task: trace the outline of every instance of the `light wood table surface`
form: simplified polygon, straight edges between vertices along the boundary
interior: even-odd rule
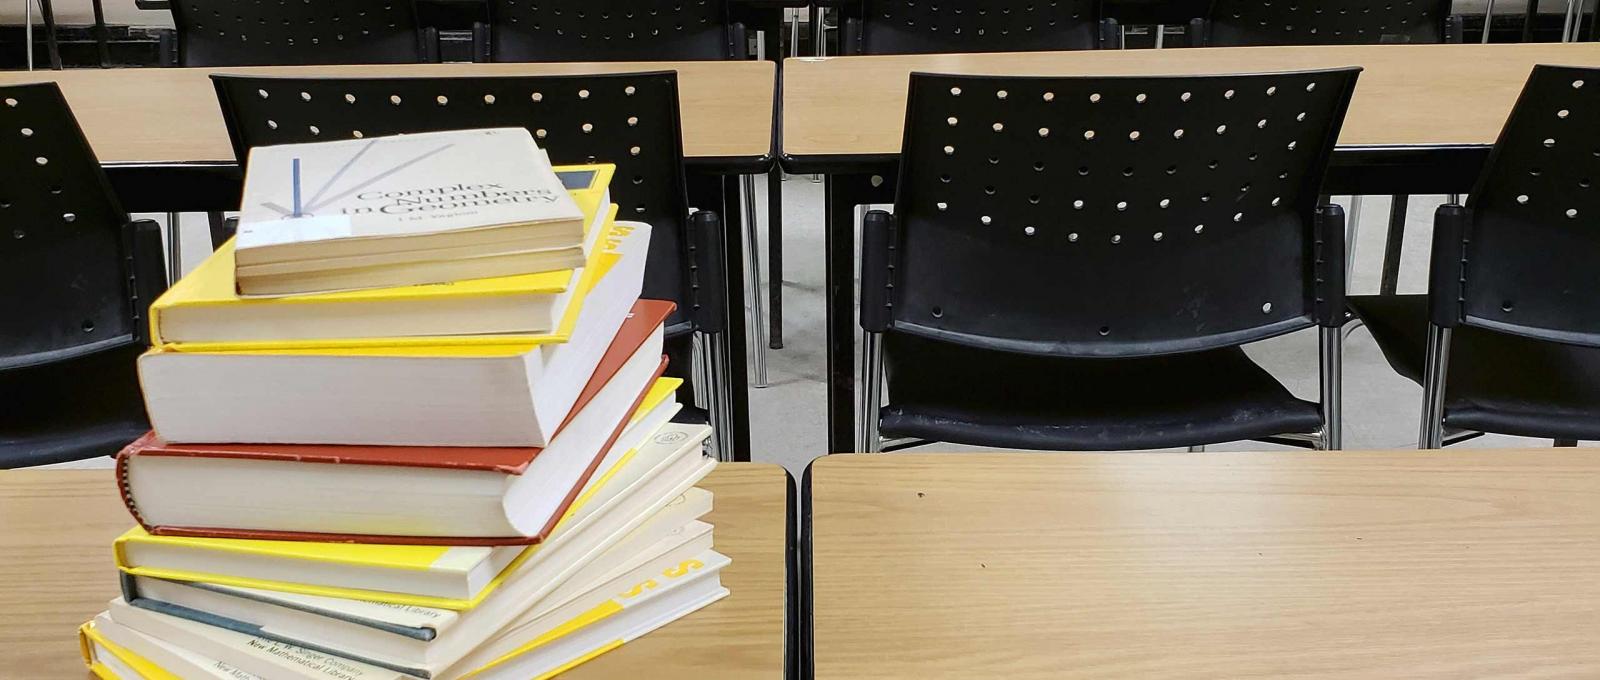
[[[96,69],[0,73],[0,85],[57,81],[102,163],[132,163],[234,161],[234,155],[209,75],[215,73],[261,76],[436,77],[578,74],[678,70],[685,153],[690,158],[767,158],[773,151],[773,100],[775,96],[775,64],[757,61],[718,62],[625,62],[597,63],[372,65],[352,66]]]
[[[816,678],[1357,678],[1600,677],[1600,458],[1592,449],[1524,451],[1154,454],[841,455],[818,460],[809,472]]]
[[[909,78],[911,72],[1035,75],[1134,75],[1243,73],[1356,66],[1364,67],[1339,142],[1341,146],[1373,145],[1493,144],[1532,67],[1537,64],[1600,66],[1600,43],[1560,44],[1331,46],[1325,47],[1265,47],[849,57],[788,59],[784,62],[782,150],[786,157],[890,155],[899,154]]]
[[[35,680],[89,677],[78,652],[75,628],[101,610],[119,593],[110,542],[133,524],[119,500],[110,470],[0,471],[0,677]],[[714,492],[714,510],[706,520],[714,525],[714,548],[733,559],[721,577],[731,596],[575,669],[564,678],[641,677],[694,680],[709,678],[783,678],[787,667],[788,554],[790,482],[779,466],[734,463],[722,465],[699,486]]]

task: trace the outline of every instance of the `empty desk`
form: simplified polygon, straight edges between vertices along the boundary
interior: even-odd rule
[[[812,652],[818,680],[842,678],[1283,677],[1596,677],[1600,669],[1600,459],[1588,452],[1546,449],[1527,451],[1157,454],[844,455],[817,460],[807,477]]]

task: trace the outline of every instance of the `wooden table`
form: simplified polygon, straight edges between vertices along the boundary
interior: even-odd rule
[[[808,530],[816,678],[1126,677],[1309,678],[1600,677],[1600,459],[1590,450],[1160,454],[843,455],[819,459],[807,474]]]
[[[1111,75],[1210,74],[1308,69],[1357,65],[1364,67],[1327,178],[1327,194],[1439,194],[1468,192],[1533,65],[1541,63],[1600,66],[1600,44],[1575,44],[1334,46],[1328,47],[1269,47],[854,57],[786,60],[784,68],[781,125],[783,165],[792,172],[827,172],[827,282],[830,451],[843,452],[854,448],[854,206],[893,202],[910,72],[1041,75]]]
[[[38,679],[90,677],[80,660],[74,628],[102,610],[119,593],[110,548],[112,539],[132,525],[120,502],[109,470],[0,471],[0,649],[0,677]],[[724,464],[700,485],[714,493],[715,509],[706,520],[715,526],[714,546],[733,560],[721,575],[730,597],[584,665],[566,676],[573,678],[641,677],[699,679],[709,677],[784,678],[794,661],[786,614],[791,602],[789,562],[793,535],[794,491],[788,475],[779,465]]]

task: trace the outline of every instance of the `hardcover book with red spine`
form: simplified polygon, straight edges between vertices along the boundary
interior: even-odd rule
[[[141,526],[154,535],[300,541],[440,545],[535,545],[547,537],[614,446],[632,446],[666,422],[677,408],[668,389],[653,389],[667,366],[662,351],[663,325],[675,306],[665,301],[638,300],[548,447],[437,447],[211,444],[168,444],[150,432],[117,454],[117,474],[124,503]],[[418,490],[445,486],[446,497],[431,500],[417,496]],[[328,507],[317,507],[310,499],[328,500]],[[205,521],[234,514],[233,521]],[[459,508],[463,497],[478,504]],[[327,466],[339,466],[342,475],[331,474]]]

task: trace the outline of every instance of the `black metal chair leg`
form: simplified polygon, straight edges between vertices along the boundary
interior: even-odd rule
[[[42,18],[45,25],[47,50],[52,70],[62,70],[62,64],[56,32],[56,27],[51,0],[38,0],[40,6]],[[28,48],[32,50],[32,44]]]
[[[104,17],[103,0],[91,0],[94,19],[95,38],[99,59],[100,68],[109,68],[111,64],[109,49],[110,35]]]
[[[1528,0],[1525,14],[1523,28],[1520,41],[1525,43],[1531,42],[1538,11],[1538,0]]]
[[[1380,287],[1380,294],[1385,295],[1396,295],[1409,196],[1395,195],[1392,199],[1389,227],[1385,247]]]

